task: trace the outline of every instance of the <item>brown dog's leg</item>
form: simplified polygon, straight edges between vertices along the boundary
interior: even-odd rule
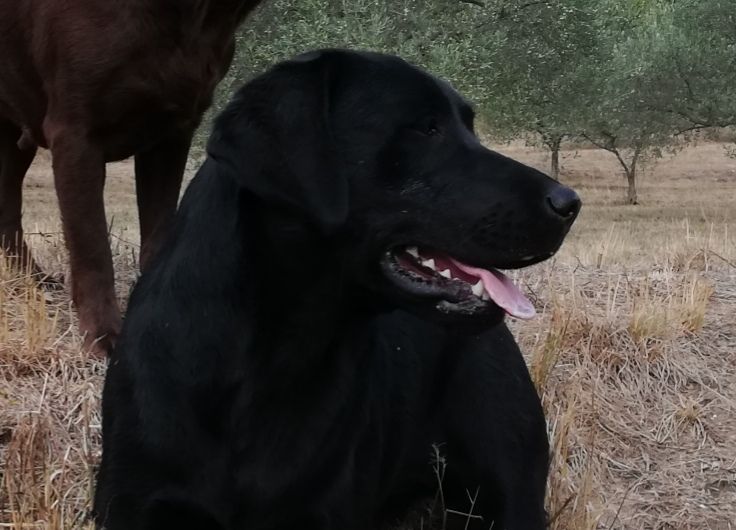
[[[3,249],[13,265],[24,271],[29,271],[40,280],[46,278],[32,257],[24,240],[21,220],[22,202],[22,188],[25,175],[36,154],[35,145],[22,150],[18,148],[17,143],[21,135],[21,129],[7,122],[0,122],[0,239]]]
[[[91,348],[93,354],[100,356],[111,352],[121,326],[120,312],[114,289],[114,280],[112,259],[108,236],[103,197],[105,178],[105,163],[102,151],[88,141],[85,132],[56,126],[45,132],[50,139],[56,188],[61,212],[63,229],[70,256],[72,297],[78,311],[80,328],[85,335],[85,346]]]
[[[172,138],[150,150],[136,155],[135,166],[137,197],[139,213],[141,240],[140,267],[144,270],[158,250],[175,213],[183,175],[192,137],[191,132]]]

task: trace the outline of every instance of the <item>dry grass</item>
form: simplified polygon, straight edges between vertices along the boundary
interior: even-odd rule
[[[642,178],[639,207],[623,205],[623,181],[609,155],[595,151],[567,152],[563,158],[563,177],[580,191],[586,207],[566,244],[556,259],[519,273],[519,279],[534,293],[541,316],[530,323],[512,323],[546,408],[553,451],[548,504],[554,530],[621,529],[660,529],[729,530],[736,527],[736,219],[736,160],[728,159],[721,144],[703,144],[664,161]],[[81,355],[67,296],[63,293],[41,294],[28,280],[0,267],[0,529],[49,529],[92,528],[86,521],[100,441],[99,395],[105,366]],[[47,159],[38,161],[28,178],[26,219],[32,243],[48,270],[63,273],[65,265]],[[111,165],[107,194],[121,299],[135,279],[136,227],[130,164]],[[499,149],[542,168],[546,164],[544,154],[515,145]]]
[[[735,279],[724,272],[706,279],[699,274],[670,272],[607,273],[594,270],[565,271],[559,266],[544,267],[545,282],[555,292],[543,317],[533,324],[516,327],[522,343],[531,354],[531,370],[547,408],[554,450],[549,503],[552,514],[566,506],[552,528],[565,529],[628,528],[729,528],[728,523],[736,519],[736,419],[733,415],[736,399],[735,338],[733,307],[736,300]]]

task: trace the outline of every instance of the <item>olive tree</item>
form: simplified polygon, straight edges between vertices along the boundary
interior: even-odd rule
[[[262,4],[238,33],[236,55],[229,73],[219,88],[213,112],[222,107],[234,89],[271,64],[311,49],[329,47],[343,47],[377,51],[396,54],[447,79],[474,101],[488,100],[488,92],[492,85],[494,54],[500,34],[495,30],[472,31],[483,8],[475,3],[451,0],[274,0]]]
[[[599,148],[606,150],[616,157],[627,183],[627,203],[638,204],[637,181],[638,171],[643,160],[660,157],[663,149],[673,145],[672,138],[677,131],[678,121],[671,114],[651,107],[652,80],[660,74],[662,65],[656,54],[651,53],[653,36],[660,38],[667,27],[660,25],[661,5],[655,0],[633,0],[622,2],[612,0],[598,5],[596,31],[598,38],[596,52],[581,68],[587,71],[584,76],[589,83],[580,100],[580,135]]]
[[[720,0],[681,0],[680,2],[664,4],[660,12],[660,17],[647,34],[647,53],[658,66],[651,74],[643,88],[650,109],[670,114],[679,124],[680,132],[716,127],[728,127],[736,125],[736,12],[732,1]]]
[[[730,0],[274,0],[264,3],[238,33],[238,50],[231,70],[220,88],[215,107],[220,108],[234,88],[275,62],[310,49],[325,47],[350,47],[398,54],[450,81],[473,102],[486,130],[502,141],[520,138],[545,146],[551,153],[550,173],[559,178],[559,155],[563,139],[585,139],[615,155],[628,184],[627,201],[637,203],[636,178],[642,159],[658,157],[662,149],[684,139],[689,131],[736,124],[736,13]]]
[[[595,13],[589,2],[578,0],[554,0],[535,2],[516,0],[498,5],[484,14],[486,26],[494,25],[504,33],[495,56],[496,60],[492,66],[496,74],[492,79],[493,87],[483,105],[498,136],[504,138],[525,137],[529,142],[540,143],[550,151],[550,173],[557,180],[560,172],[559,157],[562,141],[576,133],[579,128],[578,121],[582,93],[589,88],[588,70],[581,68],[596,51]]]

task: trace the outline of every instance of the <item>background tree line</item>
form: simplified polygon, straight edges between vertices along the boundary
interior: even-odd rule
[[[237,56],[228,77],[221,85],[215,110],[221,107],[235,88],[273,63],[312,48],[336,46],[367,49],[395,53],[449,80],[476,104],[484,132],[499,141],[522,139],[548,148],[551,154],[550,174],[559,179],[559,153],[563,141],[586,142],[609,152],[617,159],[628,184],[627,201],[637,203],[636,182],[638,164],[689,143],[697,131],[728,130],[736,124],[736,5],[733,0],[271,0],[262,6],[239,32]]]

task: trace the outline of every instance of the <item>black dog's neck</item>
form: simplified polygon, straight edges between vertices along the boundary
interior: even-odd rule
[[[251,245],[246,251],[248,261],[253,264],[257,285],[255,294],[256,314],[260,333],[269,333],[275,336],[264,337],[269,343],[280,342],[291,349],[318,352],[327,348],[342,327],[361,308],[351,303],[350,288],[345,277],[342,260],[330,242],[317,235],[307,222],[263,203],[251,196],[245,196],[245,200],[252,215],[253,229],[256,233]]]

